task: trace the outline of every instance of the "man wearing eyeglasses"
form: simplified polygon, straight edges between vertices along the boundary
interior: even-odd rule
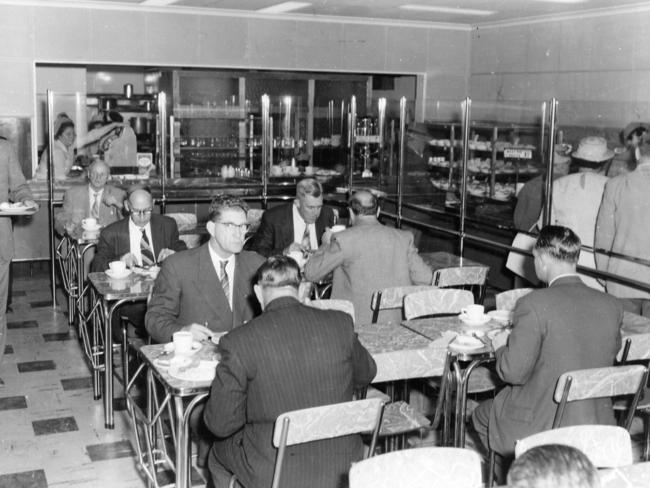
[[[244,239],[248,228],[247,219],[248,206],[239,198],[219,195],[212,202],[206,228],[210,236],[209,242],[198,248],[172,256],[164,262],[155,284],[145,319],[146,329],[155,341],[162,343],[171,341],[173,333],[180,330],[190,330],[196,340],[202,340],[220,332],[225,332],[249,320],[259,313],[260,309],[253,292],[252,280],[259,266],[264,262],[264,258],[255,252],[243,251]]]

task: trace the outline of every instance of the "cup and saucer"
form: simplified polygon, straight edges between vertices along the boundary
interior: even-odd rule
[[[81,226],[83,230],[89,233],[97,232],[101,230],[101,226],[98,221],[94,218],[84,218],[81,223]]]
[[[123,279],[127,277],[132,273],[131,269],[127,268],[125,263],[121,261],[114,261],[109,263],[109,268],[105,272],[108,277],[112,279]]]
[[[476,326],[483,325],[491,320],[491,316],[484,313],[484,307],[481,305],[470,305],[460,310],[459,319],[466,324],[472,326]]]

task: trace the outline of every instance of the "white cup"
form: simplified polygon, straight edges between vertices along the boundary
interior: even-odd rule
[[[335,225],[330,228],[330,229],[332,233],[335,233],[340,232],[346,229],[346,226],[344,225]]]
[[[193,336],[191,332],[187,331],[178,331],[173,334],[174,353],[178,356],[184,356],[189,355],[192,351]]]
[[[465,315],[469,320],[473,321],[477,321],[482,319],[484,315],[484,305],[479,305],[473,304],[461,309],[461,314]]]
[[[109,263],[109,267],[110,271],[114,274],[119,275],[123,274],[126,270],[126,265],[124,262],[120,261],[113,261]]]
[[[94,218],[90,217],[88,218],[84,218],[82,221],[82,227],[86,229],[95,229],[97,226],[97,220]]]
[[[313,175],[314,173],[314,167],[310,165],[306,165],[308,166],[305,166],[305,175]]]

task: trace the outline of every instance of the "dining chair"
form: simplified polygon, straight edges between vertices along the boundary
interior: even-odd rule
[[[319,300],[313,300],[308,303],[309,306],[323,310],[335,310],[344,312],[350,315],[354,323],[355,317],[355,312],[354,305],[351,301],[347,300],[339,299],[321,299]]]
[[[278,450],[275,463],[272,488],[278,488],[281,484],[282,470],[287,447],[289,446],[361,433],[372,433],[370,447],[365,457],[373,456],[374,454],[384,410],[384,403],[378,399],[366,399],[322,406],[282,413],[276,420],[273,436],[273,444]]]
[[[177,225],[179,234],[179,239],[183,241],[187,245],[188,249],[196,248],[200,245],[201,237],[200,233],[191,231],[196,231],[197,225],[197,216],[193,213],[167,213],[166,216],[174,219]]]
[[[372,322],[377,324],[379,313],[382,310],[403,308],[404,297],[408,294],[429,289],[435,289],[435,287],[424,285],[413,285],[411,286],[404,286],[385,288],[374,292],[371,299],[371,310],[373,311]]]
[[[350,488],[393,488],[397,486],[402,486],[412,488],[477,488],[482,486],[481,458],[474,450],[456,448],[434,447],[422,447],[383,454],[353,464],[349,474]]]
[[[495,295],[496,303],[496,310],[514,310],[516,304],[519,298],[526,295],[534,290],[533,288],[516,288],[518,289],[508,290]]]
[[[622,427],[607,425],[577,425],[558,428],[537,433],[517,441],[515,445],[515,457],[518,457],[533,447],[550,444],[559,444],[571,446],[583,452],[596,468],[610,468],[629,465],[633,463],[633,458],[631,438],[629,432]]]
[[[474,296],[469,290],[445,289],[435,289],[435,288],[407,294],[404,298],[404,314],[406,319],[410,320],[414,318],[440,314],[449,314],[460,313],[463,308],[474,303]]]
[[[483,266],[463,266],[461,267],[451,267],[438,269],[434,271],[432,284],[436,287],[443,288],[458,288],[470,290],[474,293],[476,303],[482,304],[484,299],[489,267]]]

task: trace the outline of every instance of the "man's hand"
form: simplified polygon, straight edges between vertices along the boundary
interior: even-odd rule
[[[112,194],[108,194],[104,193],[102,200],[105,205],[109,206],[113,206],[120,209],[123,208],[123,202],[119,200],[116,196]]]
[[[510,332],[509,330],[503,330],[496,334],[492,339],[492,344],[493,348],[495,351],[501,347],[506,346],[507,342]]]
[[[214,332],[209,329],[206,325],[202,325],[197,323],[193,323],[182,327],[181,331],[182,330],[191,332],[194,340],[199,341],[207,340],[211,338]]]
[[[22,203],[27,207],[39,209],[39,206],[34,200],[28,199],[27,200],[23,200]]]
[[[303,254],[304,250],[301,244],[293,242],[289,246],[284,249],[283,254],[287,256],[292,252],[299,252]]]
[[[157,258],[157,260],[159,263],[165,260],[166,258],[175,253],[175,251],[171,249],[165,248],[160,251],[160,252]]]
[[[120,258],[120,261],[124,262],[128,268],[132,268],[139,265],[136,257],[131,253],[127,253]]]
[[[322,245],[329,245],[331,241],[333,234],[330,227],[326,227],[321,239]]]

